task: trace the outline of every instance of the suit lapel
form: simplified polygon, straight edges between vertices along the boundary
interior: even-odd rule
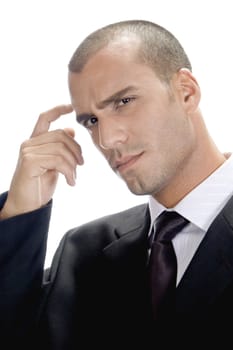
[[[232,197],[211,225],[195,254],[182,279],[177,289],[177,306],[178,310],[187,312],[193,309],[201,308],[205,305],[212,303],[233,279],[233,199]]]
[[[107,270],[106,277],[107,284],[105,292],[111,297],[111,300],[115,300],[114,305],[110,311],[115,315],[115,320],[119,314],[120,327],[124,329],[129,329],[133,330],[132,338],[135,338],[135,333],[137,336],[142,332],[147,332],[149,328],[148,322],[151,318],[151,314],[147,274],[148,248],[148,235],[150,224],[150,218],[148,206],[131,211],[127,217],[120,217],[122,221],[116,226],[115,231],[117,238],[109,245],[104,250],[104,255],[105,259],[104,266]],[[129,330],[128,335],[131,334]]]
[[[139,251],[143,252],[143,255],[147,254],[147,237],[149,230],[150,223],[150,219],[149,210],[147,205],[143,205],[135,208],[129,212],[129,214],[124,217],[121,217],[121,221],[116,223],[115,232],[117,239],[112,242],[104,249],[104,253],[107,259],[117,264],[118,262],[121,264],[132,259],[137,258],[138,260],[139,256],[138,255]]]

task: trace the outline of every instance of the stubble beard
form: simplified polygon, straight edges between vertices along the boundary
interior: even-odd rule
[[[166,185],[168,181],[166,176],[155,172],[153,173],[152,171],[152,174],[144,174],[140,176],[140,175],[134,173],[130,174],[128,174],[125,177],[118,174],[120,178],[124,181],[130,192],[136,195],[151,195],[156,196],[156,194],[161,192]]]

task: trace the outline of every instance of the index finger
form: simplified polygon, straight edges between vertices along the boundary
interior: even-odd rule
[[[48,131],[51,123],[52,122],[56,120],[61,116],[72,112],[73,108],[71,104],[67,104],[69,105],[60,105],[40,114],[35,126],[31,135],[31,137],[37,136]]]

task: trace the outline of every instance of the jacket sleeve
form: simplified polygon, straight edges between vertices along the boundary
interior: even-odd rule
[[[28,339],[34,324],[39,306],[43,275],[44,262],[46,251],[47,236],[51,211],[51,202],[45,206],[37,210],[0,221],[0,333],[1,339],[5,339],[11,350],[11,344],[23,345],[25,340]],[[2,208],[7,197],[7,192],[0,196],[0,209]]]

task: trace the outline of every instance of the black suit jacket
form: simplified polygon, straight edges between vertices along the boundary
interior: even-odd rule
[[[147,205],[141,205],[119,213],[99,219],[69,231],[63,238],[56,253],[51,267],[41,289],[40,284],[43,267],[42,263],[45,252],[45,245],[49,219],[50,205],[34,212],[0,222],[1,244],[5,243],[2,255],[16,254],[9,269],[7,258],[1,268],[4,275],[3,288],[8,292],[2,295],[0,303],[3,324],[5,322],[5,334],[10,333],[17,339],[29,338],[30,333],[34,332],[32,340],[34,348],[39,344],[39,349],[89,349],[94,347],[104,349],[136,348],[149,349],[151,341],[154,348],[161,349],[168,348],[168,343],[176,344],[183,348],[189,348],[193,346],[208,346],[219,345],[224,350],[231,337],[233,306],[233,197],[213,222],[192,260],[177,288],[175,314],[161,324],[154,324],[152,321],[147,273],[148,252],[147,237],[150,221]],[[10,320],[14,313],[15,322]],[[13,294],[16,286],[19,292]]]

